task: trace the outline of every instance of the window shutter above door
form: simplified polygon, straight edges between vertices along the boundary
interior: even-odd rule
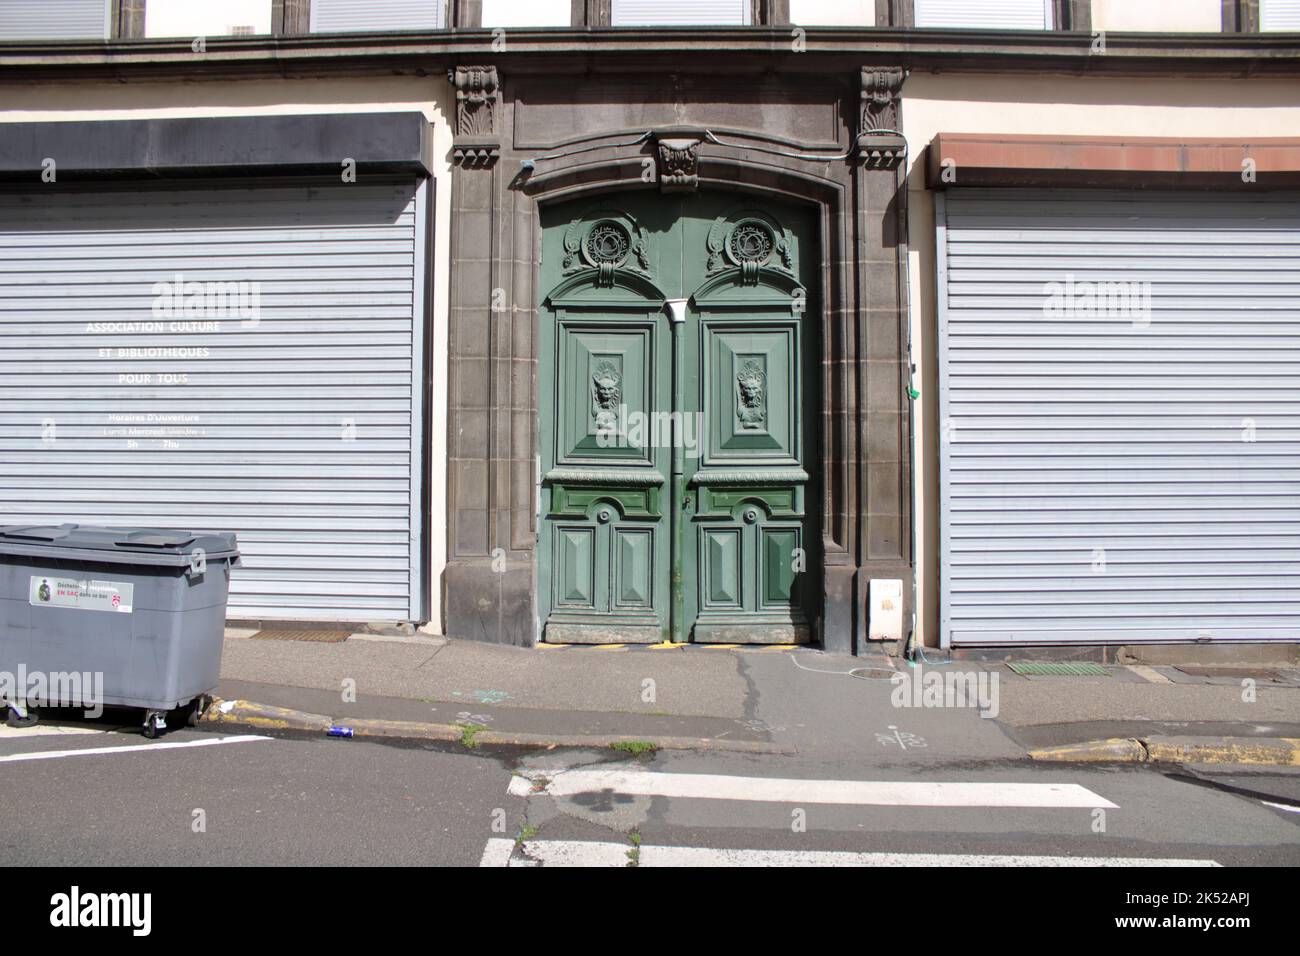
[[[751,0],[612,0],[611,15],[611,26],[691,25],[746,25],[750,23]]]
[[[15,0],[4,0],[0,5],[0,40],[108,38],[110,34],[110,12],[111,0],[44,0],[40,2],[19,2]]]
[[[914,19],[916,27],[934,27],[983,29],[1018,29],[1041,30],[1054,28],[1050,0],[915,0]]]
[[[1260,20],[1260,31],[1265,32],[1300,32],[1300,0],[1260,0],[1259,12]]]
[[[311,32],[365,32],[440,29],[446,24],[443,9],[447,0],[311,0],[310,26]]]

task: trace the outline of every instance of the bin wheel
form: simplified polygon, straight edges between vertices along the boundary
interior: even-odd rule
[[[198,726],[204,713],[210,705],[211,699],[205,695],[195,698],[188,712],[186,720],[188,726],[192,728]]]
[[[156,739],[161,735],[162,727],[160,724],[159,716],[155,713],[150,713],[146,718],[142,732],[144,737],[151,739]]]
[[[7,725],[14,728],[26,728],[36,725],[39,721],[39,717],[34,711],[29,708],[28,713],[24,716],[19,716],[17,711],[10,707],[7,712],[6,721]]]

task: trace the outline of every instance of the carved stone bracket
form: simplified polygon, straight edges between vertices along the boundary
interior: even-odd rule
[[[500,156],[500,145],[495,143],[472,144],[462,143],[453,146],[452,154],[454,165],[464,168],[490,168]]]
[[[861,117],[860,130],[862,134],[879,131],[899,131],[899,101],[901,89],[907,73],[902,67],[877,68],[863,67],[861,71]]]
[[[500,146],[496,120],[499,101],[499,78],[496,68],[491,66],[459,66],[449,71],[448,75],[456,93],[455,137],[453,145],[453,160],[456,165],[466,168],[485,168],[494,164],[500,153]]]
[[[865,168],[890,170],[899,167],[907,156],[907,146],[905,138],[899,135],[884,133],[866,133],[858,138],[858,151],[860,160]]]
[[[900,110],[900,92],[908,73],[901,67],[873,68],[863,67],[861,71],[861,108],[860,129],[857,141],[859,157],[864,166],[871,169],[896,169],[906,158],[906,141],[899,131],[901,123]]]
[[[702,140],[695,138],[657,138],[656,143],[659,181],[662,193],[672,192],[697,191],[699,186],[698,165],[698,153]]]

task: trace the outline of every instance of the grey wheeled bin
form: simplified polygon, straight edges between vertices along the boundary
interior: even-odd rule
[[[2,691],[10,724],[35,723],[30,704],[88,707],[109,705],[145,708],[144,735],[153,738],[165,729],[166,711],[191,703],[190,722],[198,719],[218,681],[231,568],[240,564],[235,534],[195,534],[166,530],[64,524],[59,526],[0,526],[0,680],[9,677]]]

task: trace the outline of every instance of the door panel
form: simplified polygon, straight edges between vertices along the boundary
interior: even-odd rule
[[[704,338],[703,351],[709,360],[704,363],[702,389],[706,400],[710,442],[708,452],[708,463],[729,459],[743,461],[757,457],[792,464],[798,464],[797,419],[800,407],[798,364],[798,326],[792,322],[770,323],[764,327],[732,320],[703,320],[702,325]]]
[[[698,600],[687,600],[686,614],[694,621],[693,640],[748,643],[805,642],[811,638],[806,569],[816,566],[806,551],[815,536],[807,529],[815,517],[804,508],[810,477],[805,451],[812,413],[803,366],[809,347],[812,284],[807,275],[812,258],[810,219],[789,207],[736,205],[734,197],[712,197],[686,220],[684,271],[698,328],[696,352],[685,363],[699,372],[694,386],[695,406],[703,411],[705,439],[698,458],[687,464],[689,538],[732,541],[735,603],[729,606],[713,600],[710,547],[687,549],[701,565],[687,580],[699,579]]]
[[[559,437],[557,446],[562,452],[560,463],[583,463],[594,459],[631,461],[653,466],[649,451],[639,434],[616,433],[621,408],[639,415],[652,410],[654,324],[635,324],[605,316],[602,327],[562,320],[560,324],[559,399]]]
[[[812,260],[810,218],[792,207],[738,205],[734,196],[703,194],[666,201],[659,194],[642,194],[596,205],[573,203],[544,210],[542,349],[539,369],[542,491],[539,593],[545,641],[597,642],[678,639],[745,642],[806,641],[810,638],[808,548],[817,537],[805,502],[811,479],[806,453],[810,415],[803,361],[815,352],[809,345],[810,284],[804,274]],[[685,308],[671,311],[667,300],[685,301]]]

